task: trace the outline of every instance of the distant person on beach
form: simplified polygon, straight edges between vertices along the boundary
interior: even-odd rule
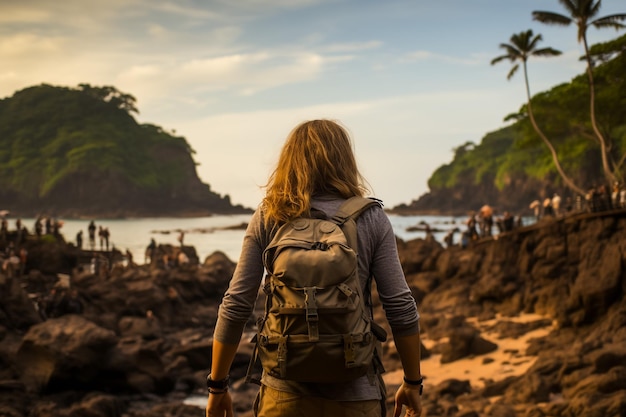
[[[2,268],[8,278],[13,278],[17,276],[20,270],[20,260],[16,253],[14,249],[10,250],[7,258],[3,261]]]
[[[15,223],[16,227],[16,244],[19,246],[26,239],[27,235],[27,231],[23,226],[22,222],[20,218],[18,218]]]
[[[154,259],[157,246],[156,242],[154,238],[151,238],[150,242],[146,249],[144,261],[144,263],[152,263]]]
[[[184,241],[185,233],[182,229],[179,234],[178,239],[179,242],[181,247],[184,246]]]
[[[475,212],[471,211],[470,213],[469,211],[468,217],[466,221],[467,231],[467,238],[470,240],[474,240],[478,238],[477,223],[476,216]]]
[[[480,225],[480,233],[481,237],[491,237],[492,233],[493,223],[494,223],[493,218],[494,211],[492,207],[488,205],[484,205],[479,211]]]
[[[179,266],[183,266],[189,264],[190,260],[188,256],[181,250],[178,254],[176,258],[176,264]]]
[[[98,230],[99,246],[101,251],[103,250],[104,246],[104,233],[102,225],[100,225],[99,227],[98,225]]]
[[[8,222],[6,218],[7,217],[2,217],[2,219],[0,222],[0,239],[3,243],[6,242],[7,238],[8,230]]]
[[[611,199],[610,192],[608,192],[606,185],[603,184],[598,187],[597,193],[598,205],[598,211],[605,211],[611,209]]]
[[[83,231],[81,230],[77,233],[76,238],[76,245],[78,249],[82,249],[83,239]]]
[[[133,268],[135,265],[132,252],[127,248],[125,252],[125,255],[127,264],[127,268]]]
[[[554,216],[554,211],[552,205],[552,200],[549,198],[545,198],[543,204],[543,217],[550,217]]]
[[[93,220],[89,222],[88,229],[88,234],[89,238],[90,250],[95,250],[95,238],[96,226],[94,221]]]
[[[20,271],[19,275],[21,276],[24,275],[25,269],[27,263],[28,257],[28,252],[26,248],[22,247],[19,251],[20,265]]]
[[[0,239],[3,243],[7,241],[8,231],[8,221],[5,216],[3,216],[0,222]]]
[[[36,220],[35,225],[35,233],[38,239],[39,238],[42,236],[43,227],[42,224],[42,220],[39,216]]]
[[[106,251],[110,251],[109,250],[110,232],[108,227],[106,227],[102,229],[102,237],[104,240],[104,246]]]
[[[449,230],[447,234],[446,234],[444,238],[444,242],[448,248],[454,246],[454,234],[460,230],[458,228],[454,228],[454,229]]]
[[[347,132],[341,125],[329,120],[316,120],[301,123],[289,134],[280,154],[278,162],[265,187],[265,196],[252,217],[246,231],[240,257],[229,287],[222,300],[214,333],[211,370],[207,382],[209,392],[206,413],[208,417],[233,416],[233,404],[228,388],[228,375],[240,341],[244,327],[250,318],[264,273],[263,253],[279,227],[293,219],[310,215],[312,208],[331,217],[349,197],[365,196],[365,182],[357,167],[351,141]],[[394,337],[394,342],[404,370],[404,381],[396,391],[396,416],[406,406],[408,415],[419,417],[421,413],[421,389],[419,315],[399,261],[395,236],[390,221],[380,205],[375,205],[366,209],[356,220],[359,255],[357,268],[363,292],[369,294],[372,276],[375,281],[379,296]],[[277,377],[263,371],[260,391],[255,402],[255,416],[290,416],[347,415],[375,417],[383,416],[386,388],[374,369],[372,375],[366,374],[348,382],[306,383]]]
[[[502,220],[502,227],[504,232],[512,231],[515,225],[514,222],[514,218],[509,211],[505,211]]]
[[[540,221],[540,217],[541,203],[539,199],[536,199],[531,202],[529,206],[530,209],[533,210],[533,213],[536,221]]]
[[[63,222],[55,218],[52,222],[52,232],[53,236],[58,237],[60,237],[60,230],[63,224]]]
[[[561,197],[556,193],[555,192],[551,200],[552,210],[553,208],[554,215],[558,217],[560,215]]]
[[[611,195],[612,207],[614,208],[618,208],[620,207],[619,198],[620,186],[619,182],[615,182],[613,186],[613,187]]]

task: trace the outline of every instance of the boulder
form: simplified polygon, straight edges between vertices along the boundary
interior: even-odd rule
[[[26,330],[31,326],[41,322],[41,318],[36,308],[36,299],[31,298],[22,287],[21,282],[18,278],[10,278],[0,273],[0,325],[8,329]]]
[[[106,370],[108,353],[117,341],[117,336],[111,330],[105,329],[78,315],[67,315],[62,317],[48,320],[32,326],[24,336],[16,358],[21,372],[22,381],[32,390],[38,390],[48,385],[52,380],[63,385],[78,386],[85,384],[91,385],[96,379],[99,373]]]

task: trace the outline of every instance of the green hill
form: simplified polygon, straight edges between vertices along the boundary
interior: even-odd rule
[[[461,213],[479,208],[485,204],[494,205],[497,209],[514,211],[520,214],[528,209],[529,202],[538,198],[550,196],[555,192],[572,199],[578,197],[565,186],[555,167],[548,149],[532,128],[524,104],[517,113],[508,117],[516,122],[497,131],[486,134],[479,144],[468,142],[456,148],[452,162],[439,167],[428,180],[430,191],[409,204],[396,207],[397,211],[407,210],[411,211]],[[588,76],[584,73],[571,80],[532,97],[532,105],[537,123],[554,144],[565,172],[583,190],[607,183],[602,168],[599,143],[595,140],[590,121]],[[604,135],[611,143],[611,160],[618,168],[618,175],[623,181],[626,170],[624,166],[626,154],[626,35],[609,42],[596,45],[590,50],[596,64],[594,71],[598,123]]]
[[[220,196],[198,178],[192,150],[185,138],[176,136],[155,125],[138,123],[131,113],[136,112],[134,97],[120,92],[113,87],[93,87],[84,83],[76,88],[58,87],[44,84],[18,91],[11,97],[0,100],[0,208],[22,216],[45,214],[69,217],[94,216],[156,216],[243,212],[243,207],[231,205],[229,196]]]

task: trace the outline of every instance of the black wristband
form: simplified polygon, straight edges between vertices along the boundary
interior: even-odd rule
[[[423,385],[423,377],[421,377],[417,380],[411,380],[406,378],[406,375],[403,379],[405,383],[406,383],[409,385]]]
[[[406,384],[412,386],[419,386],[419,395],[421,396],[423,392],[423,377],[421,377],[417,380],[411,380],[406,378],[406,375],[403,379]]]
[[[226,394],[224,393],[228,392],[228,388],[226,388],[222,390],[216,390],[209,388],[208,390],[209,394]]]
[[[207,388],[210,390],[214,389],[215,390],[227,390],[227,389],[229,385],[229,376],[226,376],[224,379],[220,380],[215,380],[211,379],[211,374],[209,374],[206,381],[207,383]]]

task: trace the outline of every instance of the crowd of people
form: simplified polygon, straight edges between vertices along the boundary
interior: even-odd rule
[[[626,186],[614,183],[611,193],[605,185],[591,187],[584,196],[568,197],[563,199],[559,193],[555,193],[550,197],[535,199],[528,205],[536,221],[546,218],[555,218],[574,213],[592,213],[615,209],[626,209]],[[467,247],[471,241],[493,236],[493,226],[497,227],[499,233],[507,232],[523,225],[522,216],[516,216],[505,210],[502,216],[495,217],[495,210],[486,204],[479,210],[470,212],[465,222],[466,230],[462,231],[457,228],[450,230],[444,239],[447,246],[454,246],[454,236],[455,232],[461,232],[461,247]]]
[[[5,213],[0,220],[0,264],[3,273],[10,277],[21,276],[24,272],[28,254],[26,247],[23,244],[29,236],[28,228],[23,224],[20,218],[16,219],[15,224],[15,230],[10,230],[9,222]],[[44,226],[40,225],[38,230],[35,226],[35,233],[40,237]],[[53,231],[52,222],[50,221],[47,226],[52,234]],[[57,227],[56,231],[58,233]]]
[[[93,251],[96,249],[96,229],[98,234],[99,246],[100,251],[109,251],[110,232],[108,228],[101,225],[96,227],[94,220],[91,220],[87,228],[88,232],[89,244],[89,249]],[[76,246],[80,249],[82,249],[83,243],[83,231],[84,230],[80,229],[76,236]]]
[[[584,196],[579,195],[574,198],[568,197],[564,201],[558,193],[554,193],[553,197],[548,197],[532,201],[529,206],[533,213],[536,220],[546,217],[558,217],[566,214],[587,212],[589,213],[600,212],[609,210],[626,208],[626,186],[615,183],[610,193],[608,187],[604,185],[590,187]]]
[[[38,217],[30,231],[20,218],[16,218],[13,228],[7,213],[0,213],[0,272],[9,278],[19,278],[28,273],[27,267],[27,241],[56,239],[60,241],[66,241],[61,232],[63,222],[53,218]],[[102,279],[106,279],[113,273],[115,268],[131,268],[136,266],[132,254],[128,249],[121,258],[110,241],[110,228],[98,225],[92,220],[86,226],[87,241],[85,241],[83,230],[79,230],[75,237],[75,247],[81,250],[78,260],[77,270],[87,271]],[[62,278],[60,273],[58,282],[44,294],[32,294],[32,301],[42,320],[59,317],[68,314],[82,314],[86,301],[76,288],[72,288],[70,276]],[[183,249],[184,232],[180,232],[178,239],[180,246],[171,251],[161,249],[153,237],[146,251],[146,262],[156,268],[171,269],[192,262]],[[177,295],[174,288],[169,288],[168,297],[175,301]]]
[[[3,273],[10,277],[18,277],[24,274],[28,255],[28,251],[25,242],[29,239],[41,240],[48,236],[56,240],[64,240],[60,232],[64,222],[52,217],[38,216],[31,230],[24,224],[21,218],[15,218],[15,228],[10,227],[8,212],[4,211],[0,216],[0,266]],[[100,245],[100,251],[107,252],[114,250],[110,242],[110,232],[108,228],[101,226],[97,227],[92,219],[87,228],[89,236],[89,248],[93,253],[92,263],[97,272],[100,266],[107,263],[103,256],[96,254],[96,229]],[[81,229],[76,235],[76,248],[83,250],[83,233]]]
[[[501,233],[512,231],[514,228],[522,226],[522,216],[516,216],[505,210],[501,216],[496,216],[495,211],[490,205],[485,205],[479,210],[470,212],[465,223],[467,229],[461,232],[461,239],[460,243],[462,247],[467,247],[473,241],[483,238],[492,237],[494,233],[494,224],[500,234]],[[448,247],[454,245],[453,237],[455,232],[460,231],[457,227],[449,232],[444,239],[444,241]]]

